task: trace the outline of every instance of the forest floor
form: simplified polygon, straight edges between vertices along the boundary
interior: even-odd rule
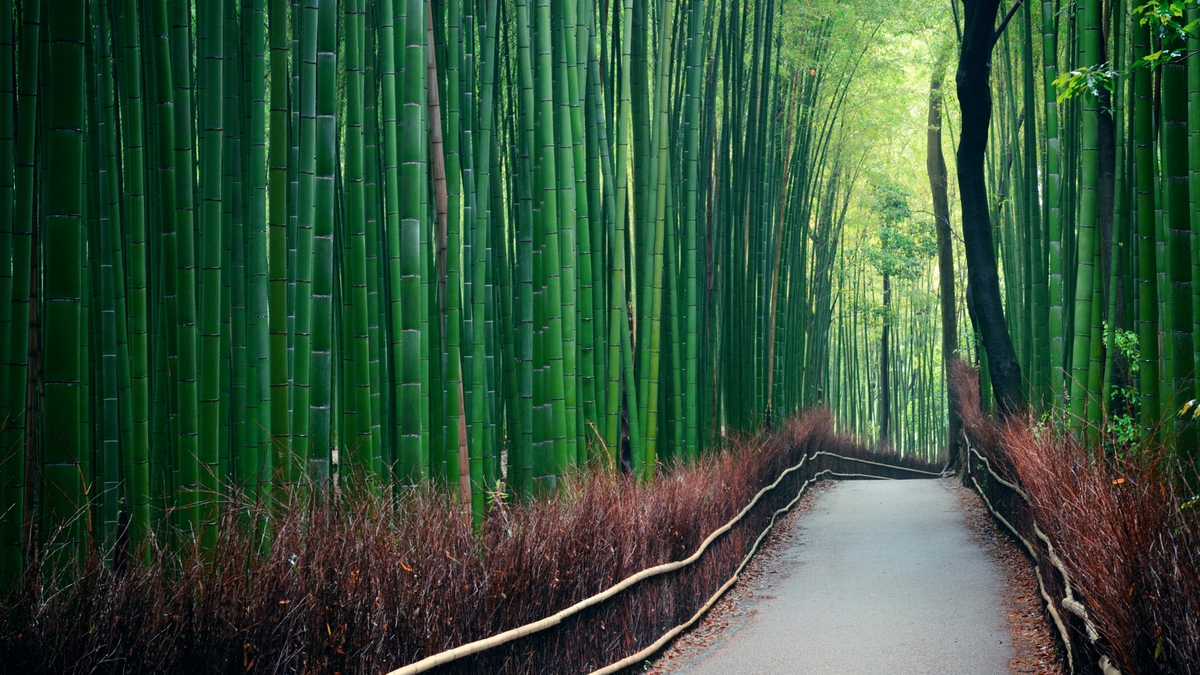
[[[1044,619],[1032,566],[1010,540],[997,531],[977,495],[952,478],[934,481],[822,483],[807,494],[795,510],[781,522],[734,589],[694,629],[673,643],[648,669],[653,674],[761,673],[780,672],[876,673],[880,672],[1061,674],[1052,635]]]

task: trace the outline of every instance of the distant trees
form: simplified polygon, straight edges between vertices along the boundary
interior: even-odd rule
[[[879,442],[883,444],[889,441],[893,394],[891,383],[890,340],[894,320],[891,304],[892,277],[908,281],[915,281],[924,269],[926,261],[935,254],[934,233],[915,222],[909,204],[911,197],[904,189],[894,184],[885,182],[872,185],[871,208],[872,215],[878,218],[877,246],[869,251],[869,260],[882,279],[882,306],[879,313],[882,323],[880,342],[879,375]]]

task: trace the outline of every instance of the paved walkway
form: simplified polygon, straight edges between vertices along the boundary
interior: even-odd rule
[[[988,675],[1009,673],[1010,639],[1003,609],[997,570],[971,537],[953,494],[935,480],[842,482],[819,499],[812,512],[800,518],[790,545],[781,555],[774,581],[768,582],[750,616],[737,632],[684,672],[690,675],[808,674],[871,675],[935,674],[958,675]]]

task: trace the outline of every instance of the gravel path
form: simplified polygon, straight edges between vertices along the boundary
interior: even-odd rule
[[[890,673],[985,675],[1008,673],[1012,650],[999,573],[965,524],[956,495],[935,480],[915,481],[860,481],[841,483],[822,496],[801,520],[789,546],[780,553],[773,576],[762,585],[757,601],[735,632],[677,671],[694,675],[742,675],[776,673],[836,673],[844,675]]]

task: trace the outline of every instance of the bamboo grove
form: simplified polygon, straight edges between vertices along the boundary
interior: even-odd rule
[[[830,15],[813,6],[783,15],[783,0],[552,1],[548,0],[154,0],[0,1],[0,437],[3,450],[0,527],[5,584],[31,559],[77,560],[92,546],[112,557],[147,556],[150,544],[213,546],[220,504],[235,498],[282,504],[296,489],[319,492],[336,482],[380,491],[441,484],[480,519],[492,500],[552,494],[566,474],[588,465],[619,467],[649,481],[659,466],[720,447],[724,436],[820,400],[830,388],[829,335],[838,184],[834,131],[860,46],[832,38]]]
[[[903,454],[917,454],[929,462],[944,461],[950,435],[945,363],[955,351],[970,359],[976,352],[967,324],[954,321],[956,313],[966,314],[964,266],[955,267],[952,259],[962,255],[950,229],[956,186],[948,180],[944,154],[952,151],[955,126],[952,89],[944,86],[953,45],[953,25],[948,11],[939,15],[940,7],[915,5],[901,9],[874,9],[883,19],[864,50],[862,41],[849,66],[861,73],[845,93],[847,104],[841,107],[826,181],[821,185],[819,216],[831,221],[812,242],[817,264],[831,268],[830,285],[816,287],[819,339],[827,342],[825,373],[815,380],[815,399],[828,406],[841,429]],[[924,173],[917,168],[922,152],[934,160]],[[939,345],[939,332],[945,325],[951,338]],[[945,232],[934,223],[940,217]]]
[[[1200,354],[1200,103],[1200,69],[1196,25],[1200,7],[1194,2],[1167,1],[1087,0],[1073,4],[1052,1],[1000,7],[1012,19],[994,47],[992,85],[996,101],[987,160],[992,225],[999,243],[998,258],[1004,280],[1005,311],[1029,403],[1042,416],[1069,420],[1071,428],[1111,451],[1123,452],[1133,443],[1155,438],[1172,444],[1185,472],[1193,471],[1198,449],[1195,430],[1196,368]]]
[[[907,276],[889,276],[886,299],[873,258],[878,258],[879,244],[871,240],[873,231],[865,230],[845,239],[837,255],[833,291],[835,297],[830,318],[829,368],[836,376],[829,378],[827,402],[842,429],[888,444],[900,454],[915,454],[936,461],[944,450],[948,413],[942,351],[938,338],[939,326],[937,269],[928,255],[917,255],[922,268]],[[955,297],[961,307],[961,292]],[[967,340],[958,343],[970,348]]]

